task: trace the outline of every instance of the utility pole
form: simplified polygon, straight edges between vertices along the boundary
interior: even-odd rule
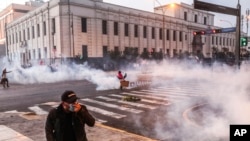
[[[250,10],[248,8],[246,11],[246,24],[247,30],[246,34],[247,32],[247,38],[248,36],[248,28],[249,24],[248,26],[249,18]]]
[[[239,2],[239,0],[238,0],[237,9],[238,11],[237,16],[236,31],[236,39],[235,52],[236,62],[238,66],[239,69],[240,67],[240,43],[241,27],[241,6]]]

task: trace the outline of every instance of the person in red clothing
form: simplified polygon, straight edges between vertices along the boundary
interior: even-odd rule
[[[117,78],[121,81],[119,82],[124,81],[125,81],[125,79],[127,75],[125,72],[124,76],[121,71],[118,71]],[[120,89],[121,91],[123,87],[121,86],[123,85],[120,85]]]

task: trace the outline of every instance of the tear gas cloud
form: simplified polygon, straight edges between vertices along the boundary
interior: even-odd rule
[[[242,63],[241,70],[231,66],[216,64],[216,63],[211,67],[201,67],[203,65],[184,62],[170,61],[164,61],[159,63],[153,62],[146,62],[135,65],[137,67],[129,68],[124,68],[122,71],[128,74],[127,80],[132,81],[136,81],[139,75],[144,74],[149,74],[153,76],[151,87],[160,86],[168,87],[168,85],[181,82],[185,82],[189,83],[188,79],[195,81],[204,92],[201,94],[205,100],[200,101],[195,99],[183,100],[180,102],[172,104],[170,109],[166,109],[159,120],[154,120],[155,128],[151,130],[156,133],[156,138],[161,139],[174,139],[182,141],[222,140],[229,137],[229,124],[250,124],[250,104],[249,100],[250,80],[250,64],[246,63]],[[39,65],[24,69],[17,64],[8,64],[3,58],[1,61],[1,69],[7,68],[7,71],[11,71],[13,72],[7,75],[11,83],[29,84],[36,83],[50,83],[71,80],[87,80],[97,85],[97,90],[115,89],[119,88],[119,82],[116,77],[116,71],[112,72],[107,72],[89,67],[87,63],[79,65],[60,65],[56,66],[57,71],[52,72],[50,67],[43,65]],[[162,123],[170,119],[178,119],[187,105],[193,105],[200,102],[215,109],[219,109],[219,113],[216,114],[206,110],[202,111],[202,121],[195,127],[182,120],[183,121],[173,121],[178,125],[166,130]],[[143,133],[144,128],[140,119],[134,119],[136,126],[141,126],[142,132]],[[155,115],[148,115],[147,118],[155,119]],[[190,120],[196,122],[195,117]]]

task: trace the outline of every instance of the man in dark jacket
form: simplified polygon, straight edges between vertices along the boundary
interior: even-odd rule
[[[86,133],[84,128],[86,123],[89,127],[93,127],[95,123],[95,119],[93,117],[88,111],[86,107],[87,106],[81,105],[77,102],[77,99],[79,99],[76,95],[74,91],[68,90],[62,94],[61,99],[62,101],[60,105],[56,108],[52,109],[49,113],[47,117],[45,128],[46,137],[47,141],[87,141]]]

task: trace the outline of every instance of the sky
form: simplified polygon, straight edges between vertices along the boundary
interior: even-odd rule
[[[159,7],[159,2],[162,6],[163,5],[171,3],[180,3],[182,2],[188,4],[192,4],[194,0],[159,0],[156,2],[157,0],[104,0],[104,2],[113,4],[120,5],[127,7],[153,12],[153,9],[154,5]],[[215,19],[215,25],[221,27],[232,27],[231,25],[235,26],[236,20],[235,16],[229,16],[229,15],[214,13],[216,14]],[[238,1],[238,0],[198,0],[201,1],[229,7],[236,8]],[[242,8],[241,12],[244,16],[245,14],[245,19],[243,23],[243,31],[246,32],[247,32],[246,25],[246,10],[249,9],[250,9],[250,0],[239,0]],[[24,4],[26,0],[0,0],[1,3],[0,8],[1,9],[2,9],[7,6],[11,3],[15,3]],[[47,1],[49,0],[45,0],[43,1]],[[143,5],[142,3],[143,1]]]

